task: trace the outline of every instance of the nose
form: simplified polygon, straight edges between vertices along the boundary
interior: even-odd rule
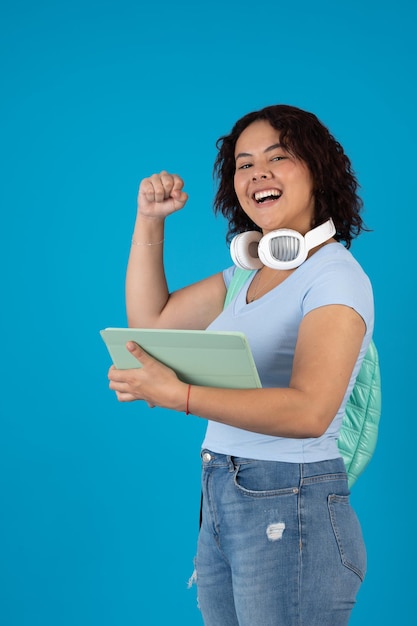
[[[253,170],[252,177],[253,182],[256,182],[257,180],[268,179],[266,178],[270,177],[270,173],[265,170],[261,169],[256,169],[258,170],[254,171]]]

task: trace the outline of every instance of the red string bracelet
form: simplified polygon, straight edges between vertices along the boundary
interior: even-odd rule
[[[185,414],[188,415],[190,414],[189,408],[189,404],[191,388],[191,384],[189,384],[188,387],[187,395],[186,404]]]

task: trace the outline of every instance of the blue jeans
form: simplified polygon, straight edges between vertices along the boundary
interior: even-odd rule
[[[366,569],[366,553],[359,521],[349,502],[349,493],[343,459],[303,464],[254,460],[227,456],[203,449],[202,499],[202,520],[195,563],[195,576],[198,592],[198,600],[205,626],[346,626]]]

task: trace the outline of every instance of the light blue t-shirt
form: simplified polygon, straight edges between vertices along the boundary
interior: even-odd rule
[[[373,293],[369,279],[351,253],[341,243],[333,243],[322,247],[280,284],[265,295],[251,303],[246,304],[246,293],[253,276],[251,276],[228,306],[209,326],[207,330],[238,331],[245,333],[250,345],[263,387],[288,387],[291,376],[293,359],[299,326],[304,316],[313,309],[326,305],[340,304],[352,307],[365,320],[366,332],[359,356],[341,406],[326,432],[319,438],[295,439],[263,435],[212,421],[208,422],[206,434],[202,447],[219,453],[256,459],[301,463],[337,458],[340,454],[337,445],[337,439],[344,412],[345,405],[350,395],[364,356],[372,337],[374,321]],[[236,269],[233,265],[224,271],[224,277],[227,288]]]

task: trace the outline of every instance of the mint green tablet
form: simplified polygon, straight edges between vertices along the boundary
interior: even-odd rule
[[[174,370],[180,379],[184,382],[196,385],[226,388],[260,388],[261,384],[254,360],[247,340],[244,334],[239,332],[186,330],[124,328],[107,328],[100,331],[114,365],[119,369],[128,369],[142,367],[126,348],[126,342],[135,341],[149,354]]]

